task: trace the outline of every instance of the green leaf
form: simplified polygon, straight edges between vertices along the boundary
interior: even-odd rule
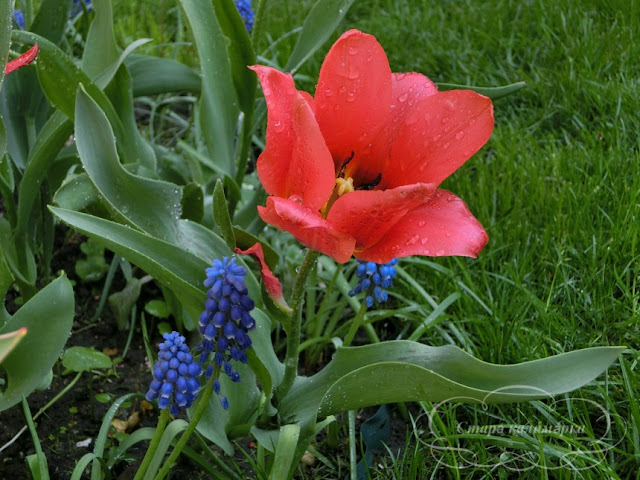
[[[12,231],[10,226],[5,218],[0,217],[0,246],[5,256],[5,259],[15,279],[28,285],[35,285],[36,277],[36,265],[34,256],[32,251],[28,244],[24,242],[15,242],[12,237]]]
[[[40,196],[40,187],[58,154],[73,131],[73,125],[61,112],[56,111],[47,121],[40,131],[29,153],[27,166],[19,188],[18,221],[15,235],[17,239],[24,236],[36,219],[33,214],[33,210],[35,203]]]
[[[229,215],[228,206],[225,196],[222,182],[219,178],[216,182],[213,195],[213,218],[219,228],[223,238],[231,250],[235,249],[236,243],[233,229]]]
[[[133,92],[134,97],[154,95],[171,92],[187,91],[200,94],[201,86],[201,77],[187,66],[175,60],[137,54],[132,54],[125,60],[125,64],[132,78]]]
[[[180,4],[184,10],[192,31],[199,57],[202,71],[202,97],[199,104],[200,114],[200,126],[211,158],[232,179],[235,175],[235,163],[234,144],[239,112],[237,96],[232,77],[232,70],[227,51],[227,41],[220,27],[211,0],[180,0]]]
[[[8,265],[3,251],[0,251],[0,296],[3,300],[2,306],[4,303],[4,299],[7,292],[13,283],[14,278]],[[0,327],[2,326],[1,317],[0,319]]]
[[[1,72],[4,74],[5,66],[9,54],[12,25],[13,1],[5,1],[0,3],[0,64]],[[0,76],[0,87],[2,86],[4,75]],[[5,152],[1,152],[0,159]]]
[[[0,335],[0,365],[4,359],[18,344],[22,338],[26,335],[27,331],[26,327],[23,327],[15,331]]]
[[[162,284],[174,291],[183,304],[196,319],[202,310],[206,296],[202,283],[208,262],[177,246],[133,229],[104,219],[81,213],[54,207],[49,209],[61,220],[84,234],[98,238],[110,250],[125,258],[145,271]]]
[[[295,73],[314,52],[326,42],[342,20],[355,0],[318,0],[305,19],[300,35],[292,53],[284,69],[285,71]]]
[[[236,436],[243,436],[247,434],[250,426],[254,424],[257,418],[257,407],[260,392],[256,385],[256,377],[247,365],[238,364],[236,369],[241,377],[241,382],[233,382],[224,374],[220,375],[219,379],[221,387],[220,395],[212,395],[207,408],[197,424],[197,431],[211,441],[215,443],[229,455],[233,455],[233,447],[228,436],[235,437],[231,433],[233,427],[245,426]],[[229,400],[229,407],[226,411],[221,405],[220,396],[227,396]],[[193,407],[189,410],[189,414],[193,412]]]
[[[494,100],[518,91],[526,86],[526,82],[522,81],[499,87],[483,87],[445,83],[438,83],[437,85],[440,90],[444,91],[458,89],[471,90],[475,92],[488,97]]]
[[[75,264],[75,270],[77,275],[85,282],[94,282],[102,279],[109,269],[109,267],[105,261],[104,256],[104,246],[93,239],[88,239],[87,241],[82,243],[80,246],[81,251],[85,254],[86,258],[77,260]]]
[[[125,287],[122,291],[111,294],[108,299],[109,304],[116,318],[116,322],[119,330],[124,330],[127,326],[128,322],[131,317],[131,312],[140,296],[142,283],[138,278],[132,277],[127,283]]]
[[[113,15],[112,11],[111,0],[93,0],[93,4],[95,15],[90,27],[85,46],[82,61],[82,70],[86,72],[92,79],[96,79],[102,74],[109,69],[111,65],[117,62],[119,57],[119,49],[117,46],[113,29]],[[103,88],[107,82],[101,85]]]
[[[297,462],[298,458],[295,456],[296,448],[300,435],[300,425],[296,424],[289,424],[281,427],[279,433],[275,456],[271,473],[269,477],[270,480],[278,480],[286,478],[290,478]]]
[[[183,193],[181,202],[182,218],[188,219],[198,223],[202,220],[204,213],[204,194],[201,186],[195,183],[189,183],[183,186]]]
[[[167,304],[163,300],[159,300],[155,299],[157,300],[152,300],[146,303],[143,309],[148,313],[158,318],[167,318],[169,315],[169,310]]]
[[[622,351],[624,347],[596,347],[562,354],[543,359],[507,366],[489,364],[475,358],[455,346],[433,347],[407,341],[392,341],[368,346],[338,349],[332,361],[319,373],[311,377],[298,379],[281,404],[280,415],[288,421],[309,418],[316,410],[320,418],[339,412],[380,404],[408,401],[455,401],[497,403],[526,401],[569,392],[586,384],[604,371]]]
[[[219,24],[224,34],[228,39],[228,54],[231,65],[232,76],[241,109],[246,113],[253,110],[257,80],[257,75],[246,67],[255,64],[256,59],[250,36],[234,2],[230,0],[214,0],[213,4]]]
[[[89,371],[95,369],[110,369],[113,365],[111,358],[105,354],[92,348],[80,346],[74,346],[67,349],[64,353],[62,359],[62,365],[68,370],[75,372],[80,372]]]
[[[41,3],[34,20],[29,30],[47,39],[56,44],[60,42],[66,25],[68,20],[68,13],[70,4],[70,0],[43,0]]]
[[[71,175],[66,178],[64,182],[56,192],[52,201],[57,205],[66,209],[80,211],[84,210],[90,205],[100,202],[94,185],[86,173],[82,173],[75,175]]]
[[[175,185],[170,183],[137,176],[130,173],[123,168],[119,161],[111,128],[105,115],[93,100],[83,89],[78,89],[76,104],[76,141],[79,154],[86,171],[102,198],[105,205],[113,217],[121,223],[133,225],[159,238],[173,242],[177,234],[177,221],[180,215],[180,207],[181,189]]]
[[[5,410],[21,401],[22,397],[30,394],[39,384],[52,368],[69,336],[74,316],[74,298],[71,284],[65,276],[61,276],[39,292],[17,311],[0,331],[1,335],[26,326],[27,334],[16,348],[11,351],[2,364],[7,376],[7,388],[0,397],[0,411]]]
[[[252,317],[256,320],[256,329],[250,333],[253,348],[247,350],[248,359],[248,364],[254,372],[265,394],[270,398],[273,389],[280,384],[284,375],[284,366],[276,356],[271,338],[272,324],[270,319],[261,309],[255,308],[251,313]]]

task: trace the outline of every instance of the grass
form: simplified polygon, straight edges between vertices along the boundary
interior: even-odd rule
[[[622,360],[594,383],[557,401],[496,407],[487,412],[475,407],[449,406],[441,412],[436,432],[425,429],[424,414],[411,430],[404,450],[382,457],[371,478],[636,478],[640,462],[640,417],[636,401],[640,392],[637,345],[640,337],[640,135],[640,58],[637,54],[639,2],[634,0],[602,1],[464,1],[374,0],[355,2],[341,29],[357,28],[375,35],[386,50],[393,71],[420,71],[437,82],[494,86],[526,80],[527,88],[495,102],[496,128],[487,146],[442,185],[462,197],[487,230],[491,240],[477,260],[454,258],[402,261],[405,270],[439,303],[454,292],[458,297],[420,338],[430,344],[456,343],[486,361],[508,364],[591,346],[623,344],[631,347]],[[299,26],[313,1],[270,2],[266,30],[272,36],[261,43],[261,48]],[[574,425],[582,435],[529,433],[497,435],[461,433],[456,430],[460,421],[525,425]],[[462,468],[460,457],[448,451],[439,456],[431,452],[437,439],[474,451],[481,466]],[[120,28],[132,39],[169,31],[159,16],[146,33],[128,15],[117,16]],[[296,41],[293,34],[264,55],[277,64],[283,64]],[[311,90],[324,52],[320,52],[300,71],[299,80]],[[415,289],[403,282],[396,293],[411,302],[423,303]],[[612,429],[604,433],[598,417],[601,407],[612,416]],[[567,451],[576,454],[568,465],[559,460]],[[173,12],[174,2],[162,2],[161,12]],[[114,5],[126,13],[128,2],[118,1]],[[529,468],[517,475],[509,467]],[[422,404],[423,414],[434,406]]]

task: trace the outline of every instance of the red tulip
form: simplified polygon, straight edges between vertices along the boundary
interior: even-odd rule
[[[36,44],[26,52],[15,59],[6,63],[4,75],[6,76],[13,71],[31,63],[35,58],[38,52],[38,45]]]
[[[343,263],[352,256],[377,263],[388,263],[392,258],[416,255],[439,256],[459,255],[475,257],[488,241],[487,233],[462,200],[437,186],[485,144],[493,130],[493,110],[491,100],[471,91],[438,92],[432,81],[418,73],[391,73],[385,53],[374,37],[356,30],[350,30],[340,37],[328,53],[321,68],[315,96],[296,90],[292,76],[266,66],[251,66],[258,75],[268,107],[266,147],[257,162],[258,175],[269,196],[264,207],[257,207],[263,221],[289,232],[300,242]]]

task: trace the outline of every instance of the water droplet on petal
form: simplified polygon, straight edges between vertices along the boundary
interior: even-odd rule
[[[427,223],[423,220],[422,220],[418,222],[418,226],[421,227],[422,227]]]
[[[443,256],[445,255],[445,251],[441,249],[442,250],[438,250],[435,255],[438,256]]]
[[[279,133],[283,131],[285,127],[284,128],[284,124],[280,121],[276,121],[274,124],[274,130]]]
[[[448,117],[444,117],[441,119],[441,123],[444,124],[448,123],[449,122],[449,118]]]
[[[404,92],[406,93],[401,94],[398,98],[398,100],[400,103],[404,103],[407,99],[408,97],[408,93]]]
[[[325,92],[325,96],[333,96],[334,93],[332,89],[328,88],[326,88],[324,94]]]
[[[358,78],[359,78],[359,72],[356,70],[352,70],[348,73],[347,77],[350,79],[354,80]]]
[[[348,53],[352,55],[356,55],[358,52],[358,48],[354,46],[349,46],[348,51]]]
[[[463,131],[459,131],[458,133],[457,131],[456,138],[457,140],[461,140],[464,136],[464,132]]]

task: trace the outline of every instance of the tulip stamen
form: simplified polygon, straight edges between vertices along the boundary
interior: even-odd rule
[[[376,177],[375,179],[370,182],[360,184],[359,186],[354,189],[356,190],[370,190],[376,187],[380,182],[382,177],[382,173],[379,173]]]
[[[354,151],[352,151],[350,155],[347,159],[344,160],[338,173],[336,178],[338,179],[346,177],[345,176],[345,172],[346,168],[349,163],[354,157]]]

